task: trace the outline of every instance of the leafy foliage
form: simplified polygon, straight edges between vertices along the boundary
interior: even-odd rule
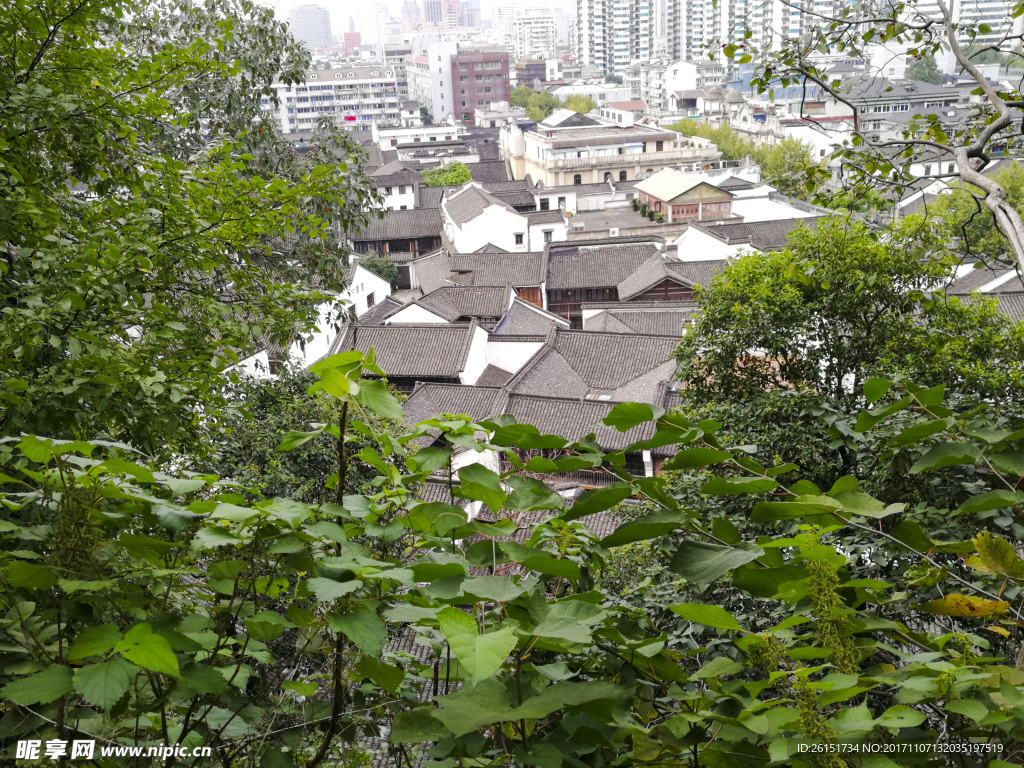
[[[397,268],[391,259],[387,256],[373,252],[359,257],[359,262],[368,269],[374,272],[389,281],[393,290],[397,289],[398,285],[399,273]]]
[[[470,172],[465,164],[457,161],[442,165],[436,168],[429,169],[421,172],[423,183],[427,186],[438,186],[461,185],[471,180]]]
[[[908,64],[906,68],[905,75],[908,80],[920,81],[936,85],[941,83],[943,76],[936,63],[934,57],[927,55],[916,55]]]
[[[357,164],[363,152],[345,133],[324,127],[316,150],[300,157],[261,114],[259,98],[273,98],[273,81],[294,82],[304,71],[309,58],[268,10],[251,4],[173,2],[138,8],[116,0],[96,0],[71,6],[54,0],[29,8],[23,3],[6,4],[0,14],[2,34],[20,45],[4,49],[0,78],[0,179],[0,277],[0,427],[5,433],[40,432],[69,439],[86,433],[123,439],[148,452],[165,455],[181,446],[198,453],[227,403],[228,367],[263,338],[286,344],[316,321],[317,296],[307,286],[314,271],[325,289],[339,288],[344,258],[330,232],[366,222],[365,205],[376,198]]]
[[[525,85],[520,85],[511,91],[511,106],[518,107],[526,107],[528,103],[529,98],[534,92],[532,89]]]
[[[569,97],[562,103],[562,107],[579,113],[584,114],[597,109],[598,105],[588,96],[578,95],[574,95]]]
[[[773,388],[810,388],[841,403],[855,398],[861,383],[873,375],[899,371],[912,376],[939,380],[986,397],[1008,396],[1018,388],[1018,362],[1022,357],[1019,332],[991,307],[977,302],[962,303],[937,292],[949,281],[954,261],[934,256],[928,230],[915,220],[891,228],[884,241],[857,220],[837,218],[819,222],[813,231],[798,230],[790,235],[790,247],[778,252],[741,257],[697,297],[702,310],[677,351],[683,381],[700,397],[739,397]]]
[[[546,90],[539,92],[531,92],[526,102],[526,111],[527,117],[531,120],[540,121],[551,115],[553,111],[561,106],[559,99]]]

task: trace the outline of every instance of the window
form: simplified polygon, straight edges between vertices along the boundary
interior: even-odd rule
[[[515,245],[522,245],[524,242],[524,233],[515,233],[514,238],[515,236]]]
[[[561,196],[557,198],[557,203],[559,207],[560,208],[564,208],[566,204],[566,198]]]
[[[543,230],[543,240],[546,244],[552,242],[553,230]]]
[[[924,167],[924,174],[929,176],[932,172],[932,165],[927,163]]]
[[[656,151],[659,152],[663,151],[664,146],[664,142],[662,141],[657,141],[656,144]]]
[[[405,194],[406,192],[406,188],[403,184],[403,186],[399,186],[398,190],[399,194]]]
[[[400,210],[407,210],[407,206],[403,205],[401,207],[400,205]]]
[[[375,300],[374,293],[370,292],[367,296],[367,307],[368,309],[374,306]]]
[[[627,179],[627,172],[624,170],[619,172],[619,181],[626,181]]]
[[[428,139],[432,142],[437,140],[437,138],[436,136],[432,136]]]
[[[823,158],[826,154],[826,150],[821,148],[819,156]]]
[[[550,198],[541,198],[539,202],[539,209],[542,211],[548,211],[550,208]]]
[[[611,172],[605,172],[604,175],[604,181],[607,182],[611,180],[612,176]]]
[[[385,194],[387,195],[391,195],[392,193],[392,187],[390,186],[386,186],[385,189]]]
[[[575,174],[573,178],[573,184],[576,185],[581,185],[582,183],[582,178],[580,174]]]

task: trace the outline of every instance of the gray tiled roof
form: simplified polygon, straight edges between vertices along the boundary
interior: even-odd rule
[[[528,362],[508,384],[509,391],[521,394],[546,395],[556,392],[563,397],[582,398],[598,395],[617,401],[657,402],[661,384],[673,378],[676,366],[672,357],[679,336],[648,336],[636,334],[557,330],[552,332],[549,343]]]
[[[508,253],[510,252],[492,243],[487,243],[476,250],[472,253]]]
[[[414,424],[444,414],[462,414],[470,416],[474,421],[480,421],[499,414],[508,398],[507,394],[499,387],[471,386],[420,383],[409,396],[407,401],[403,406],[406,416],[406,424]]]
[[[655,245],[646,244],[634,245],[630,244],[599,247],[571,247],[576,244],[569,243],[550,250],[547,283],[548,289],[571,289],[597,287],[615,287],[644,264],[656,251]]]
[[[442,222],[440,211],[435,208],[387,211],[382,219],[375,219],[364,229],[350,236],[356,241],[379,241],[405,239],[415,239],[423,237],[440,236],[442,229]]]
[[[487,365],[475,383],[476,387],[484,387],[488,386],[495,387],[502,387],[510,380],[513,374],[494,365]]]
[[[946,294],[968,294],[999,278],[1003,277],[1016,270],[1004,268],[995,268],[987,266],[984,268],[972,270],[946,287]],[[993,289],[990,293],[1015,293],[1024,290],[1020,277],[1016,276],[1009,279]]]
[[[605,310],[585,320],[584,325],[586,331],[611,331],[623,333],[630,333],[681,336],[694,315],[696,308],[629,310],[626,305],[621,309]]]
[[[570,323],[563,318],[558,317],[522,299],[517,298],[496,326],[492,335],[546,335],[552,327],[568,328]]]
[[[1024,293],[1003,293],[997,295],[999,311],[1005,315],[1011,322],[1018,323],[1024,320]]]
[[[672,274],[692,284],[707,287],[714,276],[724,269],[727,264],[727,260],[692,261],[668,262],[666,266]]]
[[[373,179],[375,186],[395,185],[407,184],[411,185],[420,183],[422,179],[418,172],[407,167],[400,160],[394,160],[373,171],[368,175]]]
[[[471,177],[474,181],[489,182],[507,181],[511,179],[504,161],[483,161],[467,164]]]
[[[545,256],[543,252],[453,254],[451,266],[454,271],[467,274],[459,275],[457,279],[461,284],[482,285],[510,285],[516,288],[538,286],[545,281]]]
[[[516,190],[493,193],[496,198],[513,206],[528,207],[536,206],[536,199],[529,191],[525,190]]]
[[[491,182],[484,182],[483,186],[486,191],[493,194],[504,192],[520,191],[529,189],[529,182],[525,179],[520,180],[515,180]]]
[[[479,215],[487,208],[493,205],[501,206],[510,210],[514,210],[508,203],[475,186],[469,186],[451,195],[446,197],[444,205],[450,218],[457,224],[464,224]]]
[[[450,322],[463,318],[500,318],[508,307],[511,288],[507,286],[445,286],[432,291],[414,302]]]
[[[536,225],[552,223],[564,223],[565,217],[561,211],[557,210],[550,210],[548,211],[542,211],[527,213],[526,215],[530,225]]]
[[[667,279],[692,286],[694,282],[669,269],[669,268],[661,253],[656,252],[635,271],[617,285],[618,297],[622,302],[639,295]]]
[[[358,319],[358,323],[362,325],[379,325],[391,314],[395,312],[403,306],[401,302],[389,296],[384,299],[370,308]]]
[[[748,244],[760,251],[768,251],[779,250],[788,246],[788,235],[802,226],[813,230],[822,219],[814,217],[747,223],[701,224],[693,225],[698,229],[728,244]]]
[[[350,326],[333,344],[329,354],[354,348],[365,353],[372,347],[376,350],[377,364],[389,377],[455,378],[464,369],[476,323],[455,325],[449,324],[400,324],[377,326]]]

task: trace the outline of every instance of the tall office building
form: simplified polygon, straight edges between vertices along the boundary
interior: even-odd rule
[[[424,0],[424,12],[423,19],[427,24],[440,25],[443,19],[443,13],[442,0]]]
[[[332,45],[334,41],[332,35],[329,11],[325,8],[317,5],[310,4],[298,6],[292,9],[289,20],[289,28],[293,36],[312,51]]]
[[[554,55],[557,45],[556,25],[554,16],[550,10],[542,8],[521,9],[515,20],[513,27],[513,47],[515,59],[537,58],[545,59]]]
[[[443,26],[450,29],[460,26],[462,14],[461,0],[442,0],[442,22]]]
[[[482,20],[480,2],[480,0],[461,0],[461,12],[462,16],[461,23],[462,27],[480,28]]]
[[[607,75],[612,74],[621,76],[632,61],[649,59],[652,54],[652,31],[651,16],[652,0],[577,0],[577,14],[579,58],[580,63],[598,68]],[[703,0],[710,5],[712,0]]]

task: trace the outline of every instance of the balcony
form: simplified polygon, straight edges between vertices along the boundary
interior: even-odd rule
[[[703,160],[717,156],[717,151],[702,147],[683,147],[664,151],[578,158],[565,158],[549,159],[544,165],[550,169],[578,169],[619,167],[627,165],[660,164],[673,164]]]

